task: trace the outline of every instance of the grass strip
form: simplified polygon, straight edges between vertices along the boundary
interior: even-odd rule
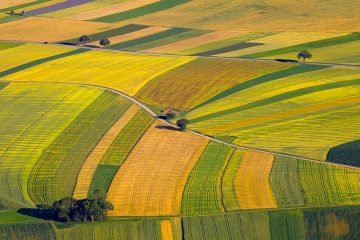
[[[238,112],[275,103],[293,98],[299,97],[305,95],[328,90],[356,85],[360,85],[360,79],[356,79],[354,80],[342,81],[338,82],[325,84],[314,86],[304,88],[284,93],[263,99],[244,105],[225,110],[210,114],[191,120],[191,124],[211,119]]]
[[[109,23],[118,22],[138,17],[158,12],[164,10],[172,8],[177,6],[192,1],[190,0],[161,0],[161,1],[150,4],[134,9],[118,13],[113,14],[98,18],[92,19],[89,21],[101,22],[105,22]]]
[[[321,48],[338,44],[346,43],[348,42],[360,40],[360,32],[355,32],[350,34],[342,36],[324,39],[310,42],[302,44],[286,47],[267,51],[253,54],[245,55],[244,55],[240,57],[249,58],[260,58],[277,55],[300,51],[305,50],[310,50],[316,48]]]
[[[222,92],[202,103],[190,110],[191,111],[206,105],[230,95],[249,88],[259,84],[265,83],[282,78],[283,78],[298,74],[314,71],[322,69],[327,68],[327,66],[309,65],[301,65],[279,71],[264,75],[248,81],[239,84]]]
[[[23,45],[23,43],[9,42],[0,42],[0,51],[3,50],[16,47],[22,45]]]
[[[0,82],[0,90],[1,90],[6,87],[9,83],[7,82]]]
[[[112,45],[108,48],[113,49],[128,49],[135,46],[147,43],[161,39],[189,31],[192,29],[180,28],[173,28],[171,29],[157,33],[147,36],[142,37],[132,40],[127,41]]]
[[[134,24],[130,24],[118,28],[112,29],[106,31],[93,34],[89,35],[90,41],[95,41],[99,40],[103,38],[108,38],[125,34],[141,30],[149,27],[149,26]],[[67,40],[62,42],[77,44],[79,44],[78,38]]]
[[[52,56],[39,59],[20,65],[6,70],[1,72],[0,73],[0,78],[17,72],[36,66],[50,61],[78,54],[90,51],[89,49],[78,49],[64,53],[59,54]]]
[[[97,166],[96,170],[92,179],[88,194],[89,197],[93,196],[95,190],[100,190],[101,193],[107,193],[113,178],[120,167],[121,166],[113,165],[109,165],[101,164]]]

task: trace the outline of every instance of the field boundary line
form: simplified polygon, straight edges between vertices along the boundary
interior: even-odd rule
[[[356,170],[360,170],[360,167],[324,161],[288,154],[272,151],[267,150],[259,148],[255,148],[247,146],[237,145],[230,143],[225,142],[215,138],[190,129],[186,129],[186,131],[195,135],[208,139],[208,140],[220,143],[237,149],[248,150],[262,153],[266,153],[273,154],[279,156],[291,158],[296,158],[297,160],[301,160],[315,163],[320,164],[324,164],[343,168]],[[124,93],[114,89],[107,87],[95,84],[91,84],[72,82],[60,82],[62,81],[55,82],[47,81],[25,80],[20,80],[16,81],[3,79],[0,82],[7,82],[20,83],[25,82],[29,83],[52,84],[68,84],[81,86],[88,87],[92,87],[108,91],[115,94],[123,97],[136,104],[142,108],[146,111],[156,119],[162,123],[177,128],[177,126],[161,118],[148,107],[144,104],[138,100]]]

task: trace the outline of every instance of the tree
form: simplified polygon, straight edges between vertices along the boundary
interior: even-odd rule
[[[106,38],[102,39],[99,41],[99,43],[100,45],[105,47],[109,45],[110,45],[110,40]]]
[[[176,125],[179,127],[180,131],[184,131],[186,129],[187,125],[189,122],[190,121],[184,118],[177,120]]]
[[[82,35],[79,39],[78,41],[84,45],[88,42],[90,41],[90,40],[89,36],[85,35]]]
[[[312,54],[308,51],[304,50],[304,51],[299,52],[297,56],[298,59],[303,59],[303,61],[304,63],[306,59],[310,59],[312,56]]]

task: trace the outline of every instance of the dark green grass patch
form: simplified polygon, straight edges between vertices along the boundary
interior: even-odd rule
[[[125,34],[141,30],[147,28],[148,28],[148,26],[135,24],[128,24],[130,25],[123,26],[118,28],[112,29],[102,32],[89,35],[90,41],[97,41],[103,38],[108,38]],[[80,38],[76,38],[65,41],[61,41],[63,42],[77,44],[81,43],[77,40]]]
[[[0,42],[0,51],[3,50],[16,47],[22,45],[23,45],[23,43],[9,42]]]
[[[0,73],[0,78],[17,72],[36,66],[47,62],[73,55],[83,53],[91,50],[88,49],[77,49],[75,50],[59,54],[52,56],[39,59],[20,65],[6,70],[1,72]]]
[[[326,160],[332,162],[346,164],[356,166],[360,166],[360,140],[345,143],[334,147],[329,150],[331,151],[328,152]]]
[[[322,69],[327,68],[327,66],[309,65],[297,65],[297,66],[283,70],[267,74],[245,82],[239,84],[222,92],[202,103],[190,110],[191,111],[211,103],[225,97],[238,92],[249,88],[260,84],[265,83],[282,78],[283,78],[298,74],[314,71]]]
[[[107,193],[111,183],[120,166],[112,165],[107,165],[101,164],[97,166],[97,167],[93,177],[91,183],[88,194],[89,198],[90,197],[94,194],[95,190],[100,190],[102,194],[103,193]]]
[[[300,206],[305,205],[305,199],[303,189],[302,189],[297,170],[298,166],[298,162],[288,157],[276,156],[275,161],[272,168],[270,176],[270,182],[271,188],[274,193],[279,207]]]
[[[179,41],[190,38],[196,37],[204,34],[209,32],[210,31],[200,30],[193,29],[195,30],[191,30],[183,32],[163,38],[153,41],[147,42],[143,44],[137,45],[131,48],[129,48],[129,50],[138,51],[146,49],[148,49],[160,46]]]
[[[112,45],[108,48],[117,50],[124,49],[136,49],[136,46],[155,41],[172,36],[178,34],[186,32],[191,30],[192,29],[180,28],[173,28],[168,30],[143,37],[132,40],[127,41]]]
[[[190,0],[161,0],[161,1],[150,4],[134,9],[123,12],[113,14],[98,18],[93,19],[90,21],[101,22],[106,22],[110,23],[114,22],[118,22],[138,17],[158,12],[164,10],[172,8],[177,6],[192,1]]]
[[[46,223],[27,223],[21,224],[17,223],[19,224],[0,224],[0,239],[15,240],[51,240],[55,239],[54,237],[54,233],[50,224]]]
[[[204,56],[215,55],[224,53],[234,51],[251,47],[263,45],[263,43],[247,42],[241,42],[243,43],[239,43],[225,47],[208,51],[202,52],[193,55],[200,56]]]
[[[108,130],[127,109],[130,104],[130,102],[110,92],[104,92],[75,119],[54,141],[44,152],[35,165],[31,172],[28,184],[29,194],[33,201],[37,204],[52,204],[53,201],[66,197],[71,196],[75,186],[77,178],[83,163],[101,138]]]
[[[288,47],[281,48],[253,54],[241,56],[241,57],[248,58],[260,58],[277,55],[289,53],[296,52],[304,50],[310,50],[312,49],[325,47],[349,42],[360,40],[360,32],[356,32],[347,35],[336,37],[325,39],[314,41],[306,43]]]
[[[0,211],[0,225],[3,224],[15,223],[24,222],[34,221],[39,219],[29,216],[18,213],[16,210],[7,210],[5,211]],[[0,238],[1,240],[1,235]]]
[[[222,144],[213,142],[210,142],[207,146],[191,172],[186,184],[183,195],[182,206],[182,212],[186,215],[207,214],[225,212],[222,202],[221,187],[221,174],[232,152],[232,148]]]
[[[299,97],[305,95],[323,91],[351,86],[360,85],[360,79],[356,79],[354,80],[342,81],[338,82],[330,83],[314,86],[304,88],[295,90],[277,95],[263,99],[240,106],[210,114],[197,118],[191,120],[191,123],[195,123],[208,120],[212,118],[215,118],[234,113],[262,106],[264,106],[275,103],[293,98]]]
[[[281,210],[269,211],[269,223],[270,233],[271,239],[276,240],[289,240],[287,239],[296,240],[300,240],[304,239],[304,230],[303,213],[301,209],[295,210]]]
[[[322,239],[341,239],[346,240],[359,239],[360,235],[360,208],[350,208],[341,207],[343,208],[323,209],[304,209],[304,223],[306,231],[305,232],[305,239],[313,240]]]

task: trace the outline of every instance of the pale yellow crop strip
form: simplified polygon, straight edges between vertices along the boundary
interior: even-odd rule
[[[193,134],[162,128],[163,124],[157,121],[146,132],[124,162],[115,176],[110,186],[106,199],[114,205],[114,210],[108,213],[112,216],[151,216],[176,215],[180,213],[182,196],[183,190],[187,179],[193,167],[207,145],[208,140]]]
[[[105,16],[126,11],[137,8],[156,2],[161,1],[159,0],[131,0],[116,4],[115,4],[101,8],[87,12],[67,17],[68,19],[77,20],[88,20]]]
[[[161,228],[161,230],[162,240],[173,240],[173,238],[172,225],[170,220],[164,220],[160,222]]]
[[[4,0],[0,1],[0,9],[8,8],[9,7],[14,7],[12,6],[16,7],[18,5],[26,3],[36,1],[34,0],[15,0],[7,1]]]
[[[239,205],[241,209],[275,208],[277,205],[276,201],[271,189],[269,179],[270,174],[274,159],[274,155],[268,153],[264,153],[252,151],[249,150],[245,152],[244,156],[240,163],[237,175],[235,179],[235,187],[236,195],[238,199]]]
[[[167,30],[169,28],[161,27],[150,27],[137,31],[109,38],[110,42],[110,44],[114,44],[125,41],[131,40],[142,37],[157,33]],[[91,44],[95,45],[99,45],[99,41],[95,41],[90,43]]]
[[[74,198],[79,199],[83,199],[87,197],[89,188],[90,188],[91,181],[95,173],[96,169],[102,158],[113,141],[123,128],[132,118],[138,111],[140,107],[134,103],[118,120],[106,133],[98,143],[94,149],[85,161],[81,169],[78,177],[73,195]]]

